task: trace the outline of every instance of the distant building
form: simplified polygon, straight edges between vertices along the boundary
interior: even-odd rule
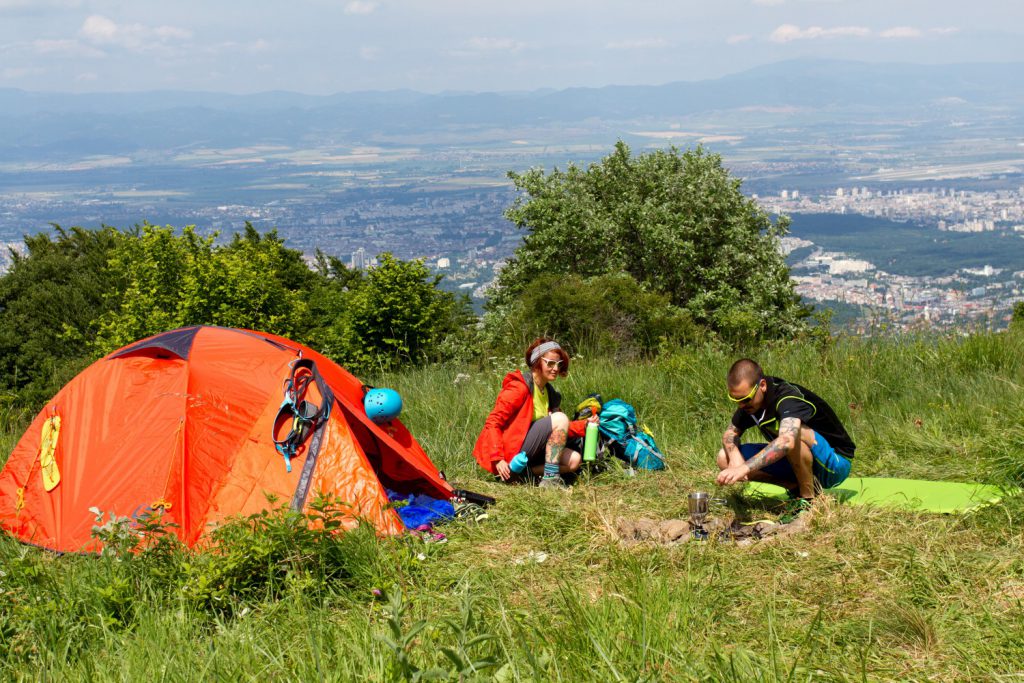
[[[865,260],[853,259],[833,259],[828,265],[830,274],[836,275],[846,273],[861,273],[876,268],[873,264]]]
[[[352,268],[361,270],[366,268],[366,256],[364,248],[361,247],[351,254],[350,267]]]
[[[450,259],[446,257],[442,257],[437,260],[436,268],[441,269],[445,269],[450,268],[451,264]]]

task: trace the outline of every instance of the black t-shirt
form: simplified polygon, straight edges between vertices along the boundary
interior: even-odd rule
[[[767,388],[761,410],[754,414],[750,414],[741,409],[737,409],[732,418],[732,424],[738,429],[743,431],[756,426],[765,438],[772,440],[778,437],[779,424],[783,418],[794,417],[824,437],[837,453],[849,458],[854,456],[855,444],[830,406],[816,394],[798,385],[776,377],[765,377]]]

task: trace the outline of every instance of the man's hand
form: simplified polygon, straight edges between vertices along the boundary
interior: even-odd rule
[[[496,462],[495,468],[496,472],[500,478],[504,481],[508,481],[512,474],[508,463],[504,460],[500,460]]]
[[[715,482],[721,486],[729,485],[739,482],[746,481],[751,470],[746,464],[742,464],[729,467],[720,471]]]

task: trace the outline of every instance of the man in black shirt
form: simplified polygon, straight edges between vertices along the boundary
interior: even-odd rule
[[[855,445],[830,406],[822,399],[805,388],[776,377],[765,377],[758,363],[749,359],[741,359],[733,364],[727,378],[729,400],[738,405],[730,425],[722,436],[723,448],[718,452],[717,463],[721,470],[716,483],[723,485],[749,480],[766,481],[784,486],[801,498],[809,500],[820,490],[838,485],[848,476]],[[756,426],[769,443],[740,444],[740,436],[748,429]]]

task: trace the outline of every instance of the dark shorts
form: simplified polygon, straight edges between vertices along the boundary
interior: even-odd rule
[[[532,423],[525,438],[520,450],[527,455],[529,466],[543,465],[545,460],[545,448],[552,431],[552,426],[550,414]]]
[[[812,450],[812,471],[814,476],[823,489],[831,488],[840,484],[846,479],[850,472],[851,464],[849,460],[835,451],[822,435],[815,433],[816,443]],[[791,482],[796,482],[796,477],[791,465],[787,459],[783,458],[759,470],[779,480]],[[745,461],[751,459],[768,445],[764,443],[750,443],[739,446]]]
[[[532,423],[525,438],[520,450],[527,455],[529,467],[543,465],[545,461],[547,443],[552,431],[551,417],[549,415]],[[576,438],[568,438],[565,446],[572,450],[582,452],[582,439]]]

